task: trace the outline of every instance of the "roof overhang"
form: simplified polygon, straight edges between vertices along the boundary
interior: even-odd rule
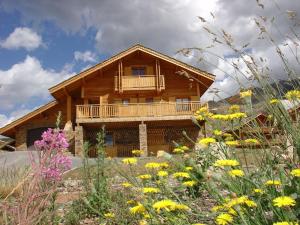
[[[20,125],[30,119],[53,107],[59,103],[55,100],[54,100],[38,108],[31,112],[16,120],[12,122],[1,128],[0,129],[0,134],[6,136],[7,133],[16,127]]]
[[[101,69],[115,62],[116,62],[124,57],[129,55],[137,51],[141,51],[145,53],[154,57],[176,65],[187,71],[198,75],[204,78],[209,85],[210,86],[213,82],[215,80],[215,76],[214,75],[204,71],[168,56],[138,44],[126,50],[121,52],[106,60],[70,78],[50,88],[49,87],[49,91],[55,98],[57,93],[61,91],[65,92],[67,87],[73,83],[82,81],[84,78]]]

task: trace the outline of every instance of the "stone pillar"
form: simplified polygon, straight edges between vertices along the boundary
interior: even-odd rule
[[[83,128],[82,126],[78,126],[78,124],[75,128],[75,156],[83,156]]]
[[[147,128],[145,123],[144,125],[143,121],[140,125],[139,123],[139,138],[140,150],[143,150],[143,152],[142,156],[148,156],[148,152],[147,139]]]

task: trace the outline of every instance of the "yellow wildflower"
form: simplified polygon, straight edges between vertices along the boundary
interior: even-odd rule
[[[133,204],[137,202],[134,200],[129,200],[125,203],[129,204]]]
[[[166,162],[162,162],[158,164],[160,165],[159,166],[162,168],[164,168],[164,169],[169,167],[169,164]]]
[[[277,99],[272,99],[268,102],[271,104],[275,104],[279,103],[279,100]]]
[[[300,90],[290,90],[292,91],[288,91],[285,96],[286,96],[287,99],[291,100],[295,100],[300,99]]]
[[[236,139],[235,141],[225,141],[225,144],[229,146],[235,146],[239,145],[239,143]]]
[[[199,141],[200,144],[204,145],[208,145],[212,143],[215,143],[216,141],[216,139],[208,137],[209,138],[204,138],[200,140]]]
[[[220,167],[225,166],[238,166],[239,164],[240,163],[236,160],[230,159],[225,159],[223,160],[217,160],[214,164],[214,166]]]
[[[146,179],[150,179],[153,177],[149,174],[141,174],[143,175],[139,175],[138,178],[146,180]]]
[[[274,199],[273,200],[273,205],[278,207],[282,207],[293,206],[296,204],[296,201],[292,198],[288,196],[283,196],[279,197],[278,197]]]
[[[224,120],[225,121],[229,119],[230,118],[226,115],[220,114],[214,114],[216,115],[212,115],[211,118],[217,120]]]
[[[260,142],[256,139],[247,139],[243,141],[246,143],[249,144],[259,144]]]
[[[132,184],[128,182],[124,182],[123,184],[122,182],[122,186],[127,187],[125,188],[132,187]]]
[[[245,175],[243,171],[238,169],[236,169],[228,171],[228,174],[232,177],[243,177]]]
[[[144,187],[143,189],[143,193],[158,193],[161,191],[157,188],[151,187]]]
[[[140,220],[139,223],[139,225],[147,225],[149,223],[145,220]]]
[[[156,169],[160,167],[160,164],[155,162],[150,162],[145,164],[145,168]]]
[[[190,174],[186,172],[177,172],[173,174],[173,177],[176,178],[182,177],[183,178],[190,178]]]
[[[143,150],[132,150],[132,154],[138,156],[139,156],[143,154]]]
[[[245,91],[241,91],[240,94],[241,99],[242,98],[251,97],[252,95],[252,90],[249,90]]]
[[[168,172],[166,171],[160,170],[162,171],[158,171],[157,176],[162,177],[168,176]]]
[[[139,214],[137,213],[141,214],[145,212],[146,210],[144,206],[140,203],[139,203],[135,206],[130,208],[130,212],[133,214]]]
[[[223,213],[219,215],[216,219],[216,223],[219,225],[225,225],[229,224],[233,221],[233,217],[229,214],[227,213]]]
[[[200,121],[204,121],[205,119],[205,117],[201,115],[195,115],[196,120]]]
[[[191,181],[187,181],[183,182],[183,185],[189,187],[194,187],[192,186],[196,185],[197,182],[192,180]]]
[[[115,216],[115,214],[110,212],[107,213],[106,214],[105,212],[104,217],[109,218],[114,218]]]
[[[300,177],[300,169],[294,169],[291,171],[291,175],[296,177]]]
[[[254,189],[253,192],[256,193],[263,194],[265,192],[261,189]]]
[[[281,185],[281,181],[277,180],[269,180],[265,182],[265,185],[272,186],[270,185],[279,186]]]
[[[137,163],[137,159],[135,158],[126,158],[122,160],[123,163],[128,165],[132,165]]]
[[[171,200],[167,199],[168,200],[162,200],[157,202],[152,205],[153,208],[158,212],[163,209],[167,211],[173,211],[178,209],[181,210],[186,210],[190,209],[185,205],[181,204],[179,204]]]
[[[235,119],[239,119],[247,117],[247,115],[246,114],[241,112],[237,112],[237,113],[228,114],[228,119],[231,120]]]
[[[298,222],[290,222],[284,221],[282,222],[276,222],[272,224],[274,225],[298,225]]]
[[[184,153],[184,150],[178,147],[174,149],[173,152],[174,153]]]
[[[222,135],[222,131],[218,130],[215,130],[213,131],[214,135],[218,136]]]
[[[227,208],[231,208],[237,205],[242,205],[244,204],[248,206],[249,207],[255,207],[257,206],[255,202],[249,199],[248,196],[240,196],[242,197],[234,198],[228,201],[225,205]]]
[[[189,166],[185,167],[186,172],[187,171],[190,171],[194,169],[192,168],[194,167]]]
[[[250,200],[245,200],[245,204],[249,207],[257,207],[257,205],[254,201]]]
[[[229,111],[232,112],[236,112],[240,111],[240,106],[238,105],[232,105],[231,107],[230,105]]]
[[[214,206],[211,210],[212,212],[216,212],[224,209],[224,206],[218,205],[216,206]]]

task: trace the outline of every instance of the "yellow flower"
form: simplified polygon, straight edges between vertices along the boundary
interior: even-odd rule
[[[129,204],[133,204],[137,202],[134,200],[129,200],[125,203]]]
[[[248,116],[244,113],[239,112],[230,114],[227,115],[229,120],[238,119],[244,118]]]
[[[243,171],[238,169],[236,169],[228,171],[228,174],[232,177],[243,177],[245,175]]]
[[[160,170],[162,171],[158,171],[157,176],[162,177],[168,176],[168,172],[166,171]]]
[[[279,103],[279,100],[277,99],[272,99],[268,102],[271,104],[275,104]]]
[[[227,213],[223,213],[219,215],[216,219],[216,223],[219,225],[225,225],[229,224],[233,221],[233,217],[229,214]]]
[[[212,115],[211,118],[217,120],[224,120],[225,121],[229,119],[230,118],[226,115],[220,114],[214,114],[216,115]]]
[[[158,193],[161,191],[157,188],[149,187],[144,187],[143,189],[143,193]]]
[[[280,196],[282,197],[278,197],[274,199],[273,200],[273,205],[279,207],[294,206],[296,203],[296,201],[292,198],[288,196]]]
[[[265,192],[261,189],[254,189],[253,192],[256,193],[263,194]]]
[[[114,218],[115,216],[115,214],[110,212],[107,213],[106,214],[105,212],[104,217],[109,218]]]
[[[200,121],[204,121],[205,119],[205,117],[201,115],[195,115],[196,120]]]
[[[183,178],[190,178],[190,174],[186,172],[177,172],[173,174],[173,177],[176,178],[182,177]]]
[[[150,179],[153,177],[149,174],[142,174],[144,175],[139,175],[138,178],[143,179]]]
[[[140,220],[139,223],[139,225],[147,225],[148,224],[146,220]]]
[[[246,143],[249,144],[259,144],[260,142],[256,139],[247,139],[243,141]]]
[[[251,97],[252,95],[252,90],[249,90],[245,91],[241,91],[240,94],[241,99],[242,98]]]
[[[298,225],[298,222],[290,222],[284,221],[282,222],[276,222],[272,224],[274,225]]]
[[[153,208],[158,212],[163,209],[167,211],[182,210],[186,210],[190,209],[185,205],[181,204],[179,204],[171,200],[167,199],[168,200],[162,200],[157,202],[152,205]]]
[[[216,212],[224,209],[224,206],[218,205],[219,206],[214,206],[211,210],[212,212]]]
[[[132,150],[132,154],[138,156],[139,156],[143,154],[143,150]]]
[[[158,164],[160,165],[159,166],[162,168],[164,168],[164,169],[169,167],[169,164],[166,162],[162,162]]]
[[[235,146],[239,145],[239,143],[236,139],[235,141],[225,141],[225,145],[226,144],[229,146]]]
[[[174,149],[173,152],[174,153],[184,153],[184,150],[179,147],[178,147]]]
[[[281,181],[277,180],[269,180],[265,182],[265,185],[272,186],[270,185],[279,186],[281,185]]]
[[[294,169],[291,171],[291,175],[296,177],[300,177],[300,169]]]
[[[242,197],[234,198],[228,201],[225,205],[225,207],[230,208],[231,208],[237,205],[242,205],[244,204],[248,206],[249,207],[256,207],[257,205],[256,203],[248,198],[248,196],[240,196]]]
[[[215,143],[216,141],[216,139],[208,137],[209,138],[204,138],[200,140],[199,141],[200,144],[204,145],[208,145],[212,143]]]
[[[300,99],[300,90],[290,90],[292,91],[288,91],[285,96],[286,96],[287,99],[292,100]]]
[[[145,164],[145,168],[156,169],[160,167],[160,164],[155,162],[150,162]]]
[[[130,212],[133,214],[137,214],[140,213],[141,214],[145,212],[146,210],[144,206],[140,203],[139,203],[135,206],[130,208]]]
[[[192,168],[194,167],[189,166],[185,167],[186,172],[187,171],[190,171],[194,169]]]
[[[240,106],[238,105],[232,105],[231,107],[230,105],[229,111],[232,112],[236,112],[240,111]]]
[[[123,163],[128,165],[132,165],[137,163],[137,159],[135,158],[126,158],[122,160]]]
[[[238,166],[239,164],[240,163],[236,160],[229,159],[225,159],[223,160],[217,160],[214,164],[214,166],[220,167],[225,166]]]
[[[222,131],[218,130],[215,130],[213,131],[214,135],[218,136],[222,135]]]
[[[192,180],[191,181],[187,181],[183,182],[183,185],[189,187],[194,187],[192,186],[196,185],[197,182]]]
[[[122,182],[122,186],[127,187],[125,188],[132,187],[132,184],[127,182],[124,182],[123,184]]]

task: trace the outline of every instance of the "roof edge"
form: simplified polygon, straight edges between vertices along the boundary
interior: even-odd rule
[[[44,112],[45,110],[49,109],[58,104],[58,103],[56,100],[52,100],[54,101],[49,102],[34,110],[19,118],[4,126],[0,128],[0,133],[1,135],[11,129],[26,121],[39,114],[40,113]]]
[[[205,77],[210,80],[214,81],[216,76],[212,74],[195,67],[169,56],[144,46],[140,44],[136,44],[129,48],[120,52],[105,60],[69,78],[53,86],[48,89],[51,94],[55,93],[56,92],[66,86],[76,81],[85,77],[91,73],[108,65],[123,57],[127,56],[129,54],[137,50],[140,50],[153,56],[160,58],[169,62],[172,63],[176,64],[190,71],[198,74]]]

